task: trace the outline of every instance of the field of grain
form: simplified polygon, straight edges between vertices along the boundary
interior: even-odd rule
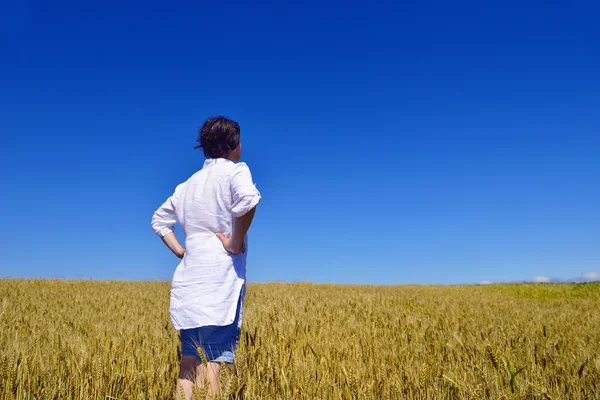
[[[222,390],[227,398],[272,399],[600,399],[600,284],[543,284],[471,286],[351,286],[299,284],[249,284],[241,340],[236,359],[236,374],[222,376]],[[174,393],[177,373],[178,338],[168,319],[169,282],[119,282],[0,279],[0,399],[170,399]]]

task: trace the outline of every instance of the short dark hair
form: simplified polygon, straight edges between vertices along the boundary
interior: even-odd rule
[[[224,157],[238,146],[240,142],[240,128],[238,123],[223,116],[215,116],[207,119],[199,130],[199,135],[197,140],[199,144],[194,149],[202,148],[206,158],[220,158]]]

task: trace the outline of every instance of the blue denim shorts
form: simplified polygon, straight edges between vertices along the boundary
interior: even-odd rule
[[[230,363],[234,363],[234,356],[240,336],[241,324],[241,314],[243,306],[244,291],[243,288],[239,298],[235,319],[232,324],[224,326],[216,326],[212,325],[189,329],[180,329],[181,351],[182,356],[195,356],[198,361],[221,362]]]

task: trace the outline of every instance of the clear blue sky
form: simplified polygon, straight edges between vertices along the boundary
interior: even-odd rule
[[[275,280],[350,283],[446,283],[527,280],[539,275],[568,280],[600,269],[600,10],[594,2],[473,2],[423,1],[397,2],[160,2],[16,1],[0,8],[0,114],[0,210],[0,276],[118,279],[170,279],[177,262],[150,229],[151,214],[179,184],[203,165],[202,153],[193,150],[197,130],[207,116],[223,113],[241,123],[244,156],[264,197],[251,232],[248,280],[258,282]]]

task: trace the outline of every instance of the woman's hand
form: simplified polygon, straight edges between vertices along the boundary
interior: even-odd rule
[[[245,252],[245,246],[242,240],[240,243],[235,243],[232,238],[221,233],[217,233],[216,236],[221,242],[225,250],[230,253],[236,255],[240,254]]]

